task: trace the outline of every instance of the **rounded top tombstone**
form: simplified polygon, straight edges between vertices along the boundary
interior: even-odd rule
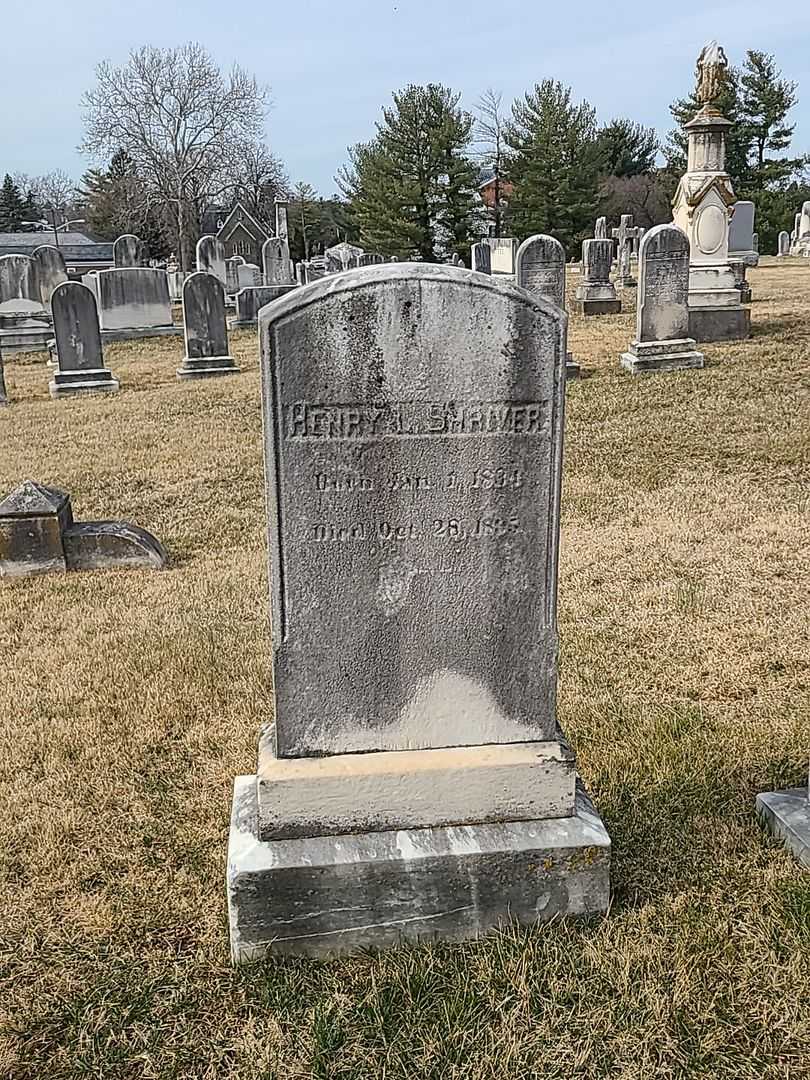
[[[471,745],[555,738],[556,595],[566,322],[563,310],[516,287],[471,271],[419,262],[371,266],[298,288],[259,313],[273,613],[277,754],[287,756]]]
[[[51,298],[51,303],[59,371],[98,370],[104,367],[102,346],[95,293],[82,283],[66,281],[56,287]]]
[[[535,295],[544,297],[563,309],[565,305],[565,251],[561,243],[555,238],[545,234],[539,234],[530,237],[519,246],[515,261],[515,273],[517,285]]]
[[[115,268],[129,268],[140,267],[143,262],[143,246],[141,240],[133,234],[123,234],[117,238],[113,245],[113,259]]]

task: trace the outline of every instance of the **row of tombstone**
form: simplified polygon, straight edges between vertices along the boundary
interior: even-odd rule
[[[51,303],[54,339],[53,349],[55,368],[49,389],[53,398],[82,393],[109,393],[119,390],[119,382],[105,365],[103,335],[95,291],[83,283],[67,280],[54,290]],[[218,278],[206,272],[195,272],[186,279],[183,289],[183,305],[185,356],[176,376],[181,379],[194,379],[238,373],[239,369],[229,351],[224,288]],[[0,352],[0,403],[7,404],[8,399],[3,376],[2,354]]]

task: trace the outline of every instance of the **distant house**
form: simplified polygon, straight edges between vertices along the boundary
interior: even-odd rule
[[[265,241],[273,235],[272,230],[262,221],[248,211],[240,202],[229,211],[214,207],[206,210],[202,216],[201,226],[203,235],[216,235],[224,244],[226,259],[237,255],[242,256],[247,262],[261,265],[261,249]]]
[[[496,177],[490,176],[479,185],[478,192],[482,201],[488,208],[493,209],[495,206],[496,190]],[[514,186],[506,177],[501,176],[499,182],[501,204],[507,203],[514,191]]]
[[[0,255],[13,254],[22,254],[30,256],[36,248],[45,245],[58,247],[65,261],[68,274],[77,278],[93,270],[109,269],[113,266],[113,243],[102,242],[83,232],[65,231],[58,231],[58,241],[51,229],[33,232],[9,233],[0,233]]]

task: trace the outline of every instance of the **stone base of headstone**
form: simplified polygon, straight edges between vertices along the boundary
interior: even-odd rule
[[[182,366],[177,371],[177,378],[182,379],[195,379],[222,376],[240,373],[241,369],[236,364],[232,356],[221,357],[184,358]]]
[[[48,342],[53,334],[52,325],[49,318],[45,317],[39,318],[23,315],[0,315],[0,351],[6,354],[42,351],[46,350]]]
[[[627,352],[620,357],[622,367],[634,374],[646,372],[667,371],[690,368],[703,368],[705,356],[696,349],[696,341],[692,339],[678,339],[659,342],[632,342]]]
[[[605,913],[609,900],[610,840],[598,815],[581,787],[571,816],[538,820],[434,827],[353,834],[264,841],[258,835],[257,776],[241,776],[236,778],[228,851],[227,882],[232,960],[239,964],[271,954],[302,954],[320,958],[418,941],[470,939],[512,920],[529,925],[564,916],[581,916]]]
[[[571,353],[568,353],[566,359],[566,364],[565,369],[566,375],[566,379],[573,379],[581,377],[581,367],[574,359]]]
[[[63,372],[55,370],[53,379],[48,386],[52,398],[77,394],[117,392],[120,388],[120,384],[113,376],[111,371],[105,368]]]
[[[103,344],[130,340],[168,336],[183,336],[183,327],[176,325],[171,326],[160,326],[136,328],[122,328],[100,331]]]
[[[750,337],[750,310],[742,306],[737,307],[689,307],[689,334],[697,343],[745,339]]]
[[[810,800],[807,787],[759,794],[756,799],[757,812],[770,832],[783,841],[803,866],[810,868]]]
[[[745,305],[752,303],[752,290],[750,284],[746,281],[744,281],[741,287],[741,303]]]
[[[599,299],[575,298],[573,306],[575,311],[584,316],[591,316],[613,314],[620,314],[622,310],[622,303],[619,298],[609,299]]]

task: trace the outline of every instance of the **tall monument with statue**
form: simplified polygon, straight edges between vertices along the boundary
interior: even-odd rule
[[[690,241],[689,336],[701,342],[745,338],[750,334],[750,311],[741,304],[741,296],[729,258],[729,227],[736,199],[729,176],[725,169],[726,137],[732,123],[723,116],[718,106],[728,75],[728,61],[723,49],[714,41],[706,45],[698,58],[696,96],[700,105],[699,111],[685,127],[688,138],[688,170],[680,180],[673,204],[673,222],[686,233]]]

